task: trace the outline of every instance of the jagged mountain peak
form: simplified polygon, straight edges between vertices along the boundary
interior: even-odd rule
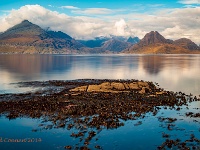
[[[25,24],[23,23],[29,24],[33,24],[28,20],[24,20],[20,23],[22,23]]]
[[[37,26],[39,25],[34,24],[31,22],[27,20],[23,20],[22,22],[16,25],[9,29],[13,29],[23,27],[23,28],[26,27],[36,27],[41,29],[41,27]]]
[[[159,32],[155,31],[150,31],[152,32],[147,33],[141,41],[142,44],[146,45],[160,43],[167,43],[167,41]]]
[[[23,36],[32,35],[36,36],[44,33],[45,31],[40,27],[39,26],[32,23],[27,20],[25,20],[20,23],[14,26],[6,31],[2,34],[1,38],[5,38],[4,39],[16,37]]]
[[[63,32],[59,31],[47,31],[38,26],[38,25],[34,24],[27,20],[25,20],[20,23],[14,26],[6,31],[2,34],[0,36],[0,46],[8,46],[13,48],[14,46],[14,49],[22,51],[26,53],[26,51],[33,53],[61,53],[66,52],[70,53],[71,51],[74,52],[79,51],[80,48],[85,46],[80,43],[68,35]],[[16,50],[11,50],[14,51]]]

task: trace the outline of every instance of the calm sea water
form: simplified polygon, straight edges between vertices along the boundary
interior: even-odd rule
[[[15,83],[23,81],[36,81],[59,80],[90,79],[136,79],[156,82],[164,89],[172,91],[181,91],[195,95],[200,95],[200,55],[0,55],[0,93],[9,93],[31,91],[31,88],[19,88]],[[0,143],[0,147],[4,149],[58,149],[63,149],[63,146],[68,145],[72,145],[79,142],[79,139],[70,138],[71,131],[61,129],[43,130],[39,132],[32,132],[32,129],[37,128],[41,120],[26,118],[19,118],[15,120],[9,120],[2,116],[0,119],[0,140],[1,142],[1,138],[34,138],[36,139],[41,138],[43,142],[21,143]],[[133,126],[138,121],[127,121],[124,126],[114,130],[104,130],[98,135],[99,141],[92,141],[89,147],[93,149],[96,144],[101,145],[105,149],[154,149],[164,141],[161,133],[168,129],[163,129],[155,116],[150,116],[142,120],[143,124],[139,126]],[[185,131],[178,130],[169,132],[175,137],[182,137],[183,140],[194,132],[197,137],[200,138],[199,122],[195,122],[190,118],[185,118],[180,116],[181,112],[183,115],[188,109],[182,109],[179,115],[171,110],[160,110],[160,115],[177,117],[182,119],[177,121],[178,127],[186,129]],[[193,111],[199,111],[194,108],[200,108],[200,103],[193,103],[188,107]]]
[[[9,84],[24,81],[35,81],[58,80],[63,80],[86,79],[92,78],[95,79],[135,79],[151,81],[159,83],[161,87],[162,87],[168,90],[181,91],[198,95],[200,94],[200,55],[0,55],[0,75],[1,79],[0,86],[0,93],[21,92],[25,89],[16,88],[17,85]]]

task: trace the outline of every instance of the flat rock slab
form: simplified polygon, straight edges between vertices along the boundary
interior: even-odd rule
[[[70,92],[109,92],[113,93],[124,92],[137,91],[142,94],[147,92],[151,91],[151,89],[149,85],[150,84],[149,82],[137,81],[135,82],[104,82],[100,84],[92,84],[84,86],[81,86],[71,89]]]
[[[37,90],[27,93],[16,93],[0,94],[0,101],[12,100],[16,100],[29,99],[34,96],[41,96],[47,95],[45,96],[56,94],[73,95],[71,96],[78,95],[81,93],[88,93],[92,94],[97,93],[126,93],[135,92],[141,94],[151,94],[155,95],[155,90],[159,87],[156,87],[153,83],[148,81],[128,80],[111,80],[105,79],[101,80],[97,79],[81,79],[77,80],[67,80],[63,81],[61,80],[39,81],[24,82],[14,83],[20,87],[29,87]]]

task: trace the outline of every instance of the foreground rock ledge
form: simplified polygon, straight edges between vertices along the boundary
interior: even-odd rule
[[[35,93],[13,94],[0,94],[0,113],[6,112],[9,118],[15,118],[22,115],[33,117],[39,117],[50,114],[51,115],[55,113],[56,115],[65,116],[65,118],[69,117],[90,116],[99,114],[102,115],[102,112],[114,115],[123,114],[129,115],[129,113],[134,112],[139,114],[144,113],[151,111],[155,113],[157,112],[158,108],[157,106],[167,106],[178,107],[185,104],[186,105],[188,101],[194,101],[198,100],[196,97],[194,98],[181,92],[177,93],[166,91],[160,88],[151,82],[140,81],[136,80],[95,80],[92,79],[88,80],[60,81],[32,82],[23,82],[24,86],[40,86],[47,87],[51,86],[58,87],[63,87],[62,90],[56,93],[43,94],[47,91],[36,91]]]
[[[147,112],[155,116],[162,107],[165,108],[169,107],[180,112],[181,106],[186,105],[190,102],[200,100],[196,98],[181,92],[172,92],[163,90],[151,82],[140,81],[136,80],[89,80],[59,81],[33,82],[21,83],[25,86],[38,86],[47,87],[51,86],[56,87],[63,87],[61,91],[44,94],[45,91],[38,91],[34,93],[16,94],[4,94],[0,95],[0,114],[4,114],[7,118],[12,119],[19,117],[24,117],[39,118],[43,119],[43,124],[39,125],[45,129],[58,128],[65,128],[69,130],[75,128],[80,132],[76,133],[72,133],[70,137],[76,138],[80,138],[80,143],[86,147],[90,142],[98,133],[101,129],[108,129],[117,128],[124,125],[124,122],[128,120],[136,120],[139,118],[144,118]],[[71,148],[71,145],[65,147],[66,149]],[[142,124],[141,120],[136,126]],[[49,126],[49,122],[53,123]],[[44,125],[46,121],[47,125]]]
[[[153,84],[149,82],[140,81],[137,81],[133,82],[104,82],[100,84],[95,84],[83,86],[80,86],[70,90],[68,91],[73,92],[108,92],[115,93],[124,92],[137,91],[141,94],[149,92],[153,90],[151,88]]]

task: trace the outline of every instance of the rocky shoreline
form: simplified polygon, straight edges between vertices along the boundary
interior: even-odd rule
[[[64,146],[67,149],[89,149],[88,146],[93,138],[97,135],[100,130],[117,128],[124,125],[125,121],[130,120],[136,120],[139,118],[144,118],[147,113],[151,113],[154,117],[162,108],[169,108],[180,112],[181,106],[187,106],[189,102],[200,101],[197,97],[180,92],[176,92],[166,91],[152,82],[133,80],[96,80],[91,79],[87,80],[59,81],[33,82],[28,82],[20,83],[21,86],[46,87],[52,86],[61,88],[60,90],[55,92],[50,91],[37,91],[32,93],[16,94],[0,94],[0,113],[4,115],[9,119],[13,119],[20,117],[43,118],[44,122],[51,122],[52,125],[45,126],[44,124],[40,126],[46,128],[65,128],[69,130],[75,128],[80,132],[70,134],[72,138],[80,138],[80,143],[82,140],[83,146],[78,148],[71,145]],[[158,149],[161,149],[174,147],[182,149],[189,147],[186,142],[167,139]],[[200,140],[191,135],[191,139],[193,142],[192,148],[199,148],[198,144]],[[176,118],[161,118],[161,121],[168,120],[168,130],[172,129],[170,123],[175,122]],[[199,113],[195,114],[187,114],[185,115],[199,117]],[[101,146],[97,145],[96,144],[95,149],[101,149]],[[136,126],[141,124],[143,122],[138,122]],[[166,138],[166,133],[162,135]]]

